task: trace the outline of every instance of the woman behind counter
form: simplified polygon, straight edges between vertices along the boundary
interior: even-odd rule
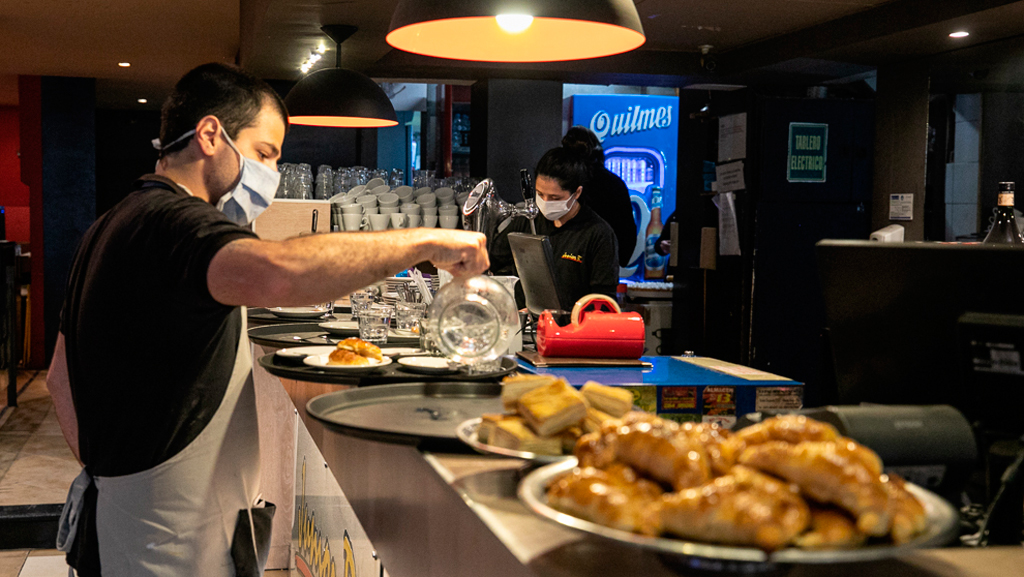
[[[542,216],[536,219],[536,234],[549,236],[553,250],[554,260],[554,277],[561,301],[567,308],[587,294],[598,293],[614,297],[618,281],[618,251],[615,235],[611,227],[590,208],[579,201],[585,197],[589,168],[586,152],[582,147],[560,147],[546,151],[536,166],[536,202]],[[531,233],[529,222],[525,217],[517,217],[499,235],[490,253],[492,273],[521,276],[516,270],[507,238],[509,232]],[[522,291],[517,285],[517,302],[523,307]]]

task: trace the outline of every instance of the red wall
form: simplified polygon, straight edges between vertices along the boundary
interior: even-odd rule
[[[4,206],[6,211],[6,239],[27,244],[30,240],[29,209],[29,187],[21,182],[21,163],[18,154],[20,147],[20,138],[19,111],[17,107],[9,106],[0,106],[0,206]]]

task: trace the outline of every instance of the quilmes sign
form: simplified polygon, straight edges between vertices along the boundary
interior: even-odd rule
[[[809,182],[822,183],[826,181],[828,125],[811,123],[789,123],[789,133],[787,175],[788,182]]]
[[[589,123],[589,127],[602,143],[608,137],[613,137],[653,130],[667,129],[672,126],[673,106],[644,107],[640,105],[628,106],[624,112],[615,112],[611,114],[604,110],[600,110],[593,115]]]

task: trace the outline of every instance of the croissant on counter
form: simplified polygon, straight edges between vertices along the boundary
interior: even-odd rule
[[[378,361],[384,360],[381,349],[376,345],[355,337],[349,337],[337,343],[337,349],[350,351],[364,357],[374,359]]]
[[[928,522],[923,505],[907,490],[899,476],[883,474],[881,458],[868,448],[842,436],[831,425],[796,415],[774,417],[735,433],[711,424],[686,423],[682,425],[634,410],[619,418],[587,426],[592,430],[578,439],[574,451],[580,467],[549,485],[548,498],[554,508],[603,524],[646,534],[666,534],[690,540],[755,547],[770,551],[790,546],[812,549],[842,549],[860,546],[870,538],[885,538],[896,544],[906,543],[924,530]],[[652,485],[665,493],[653,500]]]

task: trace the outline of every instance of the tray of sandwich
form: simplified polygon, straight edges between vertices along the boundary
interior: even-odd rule
[[[625,415],[632,407],[633,397],[631,392],[589,381],[578,392],[563,379],[549,375],[527,375],[509,376],[502,380],[501,399],[504,412],[487,414],[461,423],[456,430],[458,437],[469,446],[482,453],[520,458],[541,463],[557,461],[571,456],[574,447],[583,434],[598,430],[602,422]]]

